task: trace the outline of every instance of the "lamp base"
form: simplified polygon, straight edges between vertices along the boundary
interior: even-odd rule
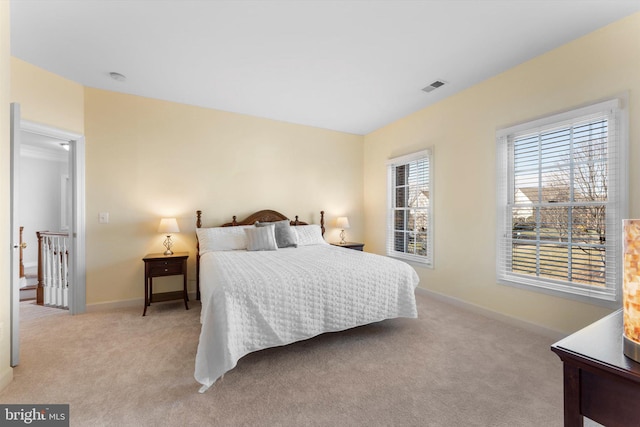
[[[637,343],[629,339],[623,334],[623,352],[625,356],[635,361],[640,363],[640,344]]]
[[[173,255],[173,251],[171,249],[172,245],[173,247],[173,242],[170,235],[167,235],[167,237],[163,243],[164,247],[165,245],[166,250],[164,253],[165,256],[172,255]]]
[[[345,243],[346,245],[345,236],[345,232],[343,229],[340,234],[340,239],[341,237],[340,244],[344,245]]]

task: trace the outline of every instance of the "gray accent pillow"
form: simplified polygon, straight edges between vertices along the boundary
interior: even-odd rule
[[[283,221],[271,222],[262,222],[264,223],[256,222],[255,225],[257,227],[263,227],[271,225],[275,225],[275,235],[276,241],[278,248],[297,247],[297,237],[291,228],[289,220],[281,220]]]
[[[247,237],[247,251],[262,251],[277,250],[277,248],[274,231],[274,226],[272,225],[269,227],[260,228],[254,227],[243,229]]]

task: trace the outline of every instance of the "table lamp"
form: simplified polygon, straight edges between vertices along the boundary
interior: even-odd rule
[[[341,229],[340,237],[341,239],[340,244],[346,244],[345,237],[345,231],[343,230],[350,228],[348,217],[338,217],[336,221],[336,226]]]
[[[624,262],[623,267],[623,324],[624,328],[623,339],[623,351],[625,355],[635,361],[640,362],[640,219],[625,219],[623,223],[623,258]]]
[[[162,244],[167,248],[163,255],[172,255],[174,252],[170,249],[173,245],[173,241],[171,239],[171,233],[176,233],[180,231],[177,222],[176,218],[161,218],[160,224],[158,228],[158,232],[161,233],[166,234],[166,238]]]

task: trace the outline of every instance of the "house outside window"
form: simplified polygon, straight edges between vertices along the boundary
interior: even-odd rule
[[[391,159],[387,162],[388,174],[388,207],[387,230],[387,255],[389,256],[432,266],[433,262],[433,225],[432,202],[433,197],[432,184],[432,157],[431,150],[427,150]]]
[[[590,301],[619,302],[621,285],[621,248],[622,220],[627,214],[627,137],[625,111],[620,108],[621,101],[616,99],[501,130],[497,134],[497,193],[498,213],[497,236],[497,278],[500,283],[530,288]]]

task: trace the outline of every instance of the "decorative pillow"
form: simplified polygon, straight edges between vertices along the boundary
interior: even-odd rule
[[[199,250],[200,254],[212,251],[247,250],[247,239],[244,230],[248,228],[256,228],[252,225],[247,226],[214,227],[210,228],[196,228],[199,245]]]
[[[278,248],[297,247],[297,235],[292,231],[289,220],[282,220],[282,221],[262,223],[258,222],[254,223],[256,227],[264,227],[273,224],[275,227],[275,237]]]
[[[262,251],[277,250],[277,246],[275,236],[275,225],[269,224],[262,227],[258,227],[248,228],[244,230],[247,237],[247,251]]]
[[[296,233],[298,238],[297,241],[298,246],[314,245],[321,244],[328,244],[323,238],[321,229],[319,225],[314,224],[310,225],[303,225],[292,227],[292,228]]]

